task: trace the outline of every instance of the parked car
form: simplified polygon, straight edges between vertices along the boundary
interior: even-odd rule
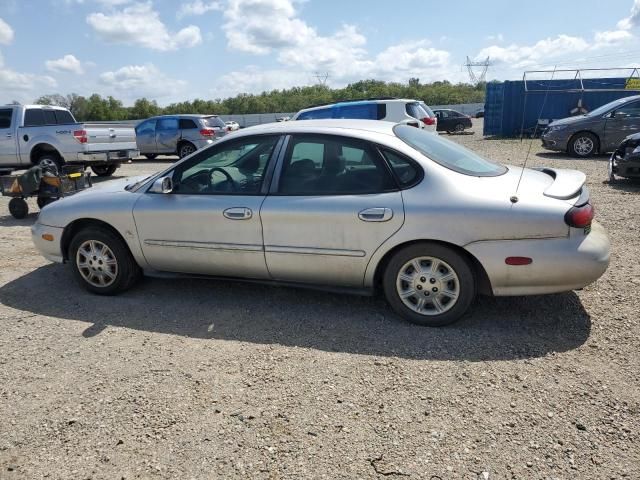
[[[448,133],[462,133],[465,129],[472,128],[472,122],[470,117],[454,110],[448,109],[436,109],[434,112],[438,120],[437,127],[437,131],[445,131]]]
[[[640,133],[626,137],[611,156],[608,165],[608,172],[610,184],[617,180],[617,176],[627,178],[640,179]]]
[[[55,106],[33,105],[0,105],[0,170],[13,170],[38,165],[55,169],[59,172],[64,164],[75,164],[90,167],[97,176],[111,176],[121,164],[138,155],[134,129],[131,125],[78,123],[68,109]]]
[[[423,102],[415,100],[383,98],[375,99],[348,101],[321,105],[307,108],[300,111],[292,117],[292,120],[331,119],[360,119],[379,120],[397,123],[402,123],[435,132],[437,128],[437,119],[434,113]]]
[[[68,262],[77,280],[92,293],[112,295],[130,288],[142,273],[167,272],[241,278],[261,281],[322,286],[369,293],[381,289],[395,311],[412,322],[433,326],[451,323],[464,315],[477,293],[501,296],[542,294],[582,288],[600,277],[609,263],[609,241],[604,228],[594,221],[584,174],[573,170],[535,170],[501,165],[485,159],[455,143],[412,126],[364,120],[321,120],[264,124],[239,131],[150,177],[109,182],[44,207],[31,231],[34,243],[46,258],[56,262]],[[512,196],[522,174],[519,200]]]
[[[209,145],[226,134],[227,128],[224,122],[216,115],[181,114],[179,115],[167,115],[150,118],[136,125],[137,144],[140,152],[148,158],[153,160],[158,154],[173,155],[177,154],[181,159],[197,150]]]
[[[578,157],[588,157],[594,154],[610,152],[616,149],[622,140],[631,134],[640,132],[640,94],[616,100],[600,107],[586,114],[553,121],[543,133],[541,138],[543,147],[551,150],[567,152]]]
[[[290,120],[291,118],[288,116],[281,116],[283,117],[278,117],[276,118],[276,122],[285,122]]]
[[[229,131],[235,131],[240,129],[240,125],[235,121],[226,121],[225,124],[228,132]]]
[[[474,118],[484,118],[484,110],[480,110],[476,112],[474,116],[476,117]]]

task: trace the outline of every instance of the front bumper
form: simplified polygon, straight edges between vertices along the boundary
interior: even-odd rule
[[[614,180],[616,176],[627,178],[640,178],[640,154],[627,154],[624,158],[620,157],[618,153],[614,152],[609,158],[608,167],[608,175],[610,180]]]
[[[63,263],[64,260],[61,249],[61,242],[64,229],[59,227],[53,227],[41,224],[37,221],[31,228],[32,239],[35,247],[45,258],[53,262],[59,263]],[[52,240],[45,240],[42,235],[51,235]]]
[[[119,163],[128,161],[139,156],[140,152],[137,150],[120,150],[116,151],[96,152],[78,153],[76,161],[84,163]]]
[[[563,136],[555,134],[555,132],[551,132],[549,133],[545,133],[541,136],[542,144],[543,148],[550,150],[559,151],[566,151],[567,149],[568,140]]]
[[[494,295],[499,296],[530,295],[554,293],[580,289],[596,281],[606,270],[609,264],[610,244],[606,231],[599,223],[593,221],[590,233],[585,235],[582,229],[571,229],[570,237],[562,238],[475,242],[466,246],[467,250],[476,257],[485,269],[491,282]],[[533,258],[532,264],[515,266],[506,265],[505,258],[510,256],[521,256]]]

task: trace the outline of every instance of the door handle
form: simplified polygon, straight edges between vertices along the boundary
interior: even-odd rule
[[[383,207],[375,207],[360,211],[358,214],[358,218],[363,221],[372,222],[384,222],[389,220],[393,217],[393,213],[392,209]]]
[[[12,134],[11,133],[7,133],[6,136],[8,138],[12,138]]]
[[[224,217],[234,220],[244,220],[252,218],[252,213],[251,209],[244,207],[233,207],[225,210],[223,212]]]

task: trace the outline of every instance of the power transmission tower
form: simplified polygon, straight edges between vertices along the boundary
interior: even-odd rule
[[[327,72],[315,72],[314,76],[317,80],[317,84],[322,86],[326,86],[327,81],[329,77],[329,73]]]
[[[489,56],[483,61],[479,61],[473,62],[467,55],[466,60],[467,60],[465,65],[467,68],[470,80],[472,84],[477,84],[485,81],[488,69],[488,68],[491,65]],[[474,67],[481,67],[481,71],[478,76],[474,71]]]

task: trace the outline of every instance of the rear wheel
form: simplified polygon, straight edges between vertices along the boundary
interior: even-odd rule
[[[47,170],[56,175],[62,171],[62,167],[64,163],[57,155],[51,154],[46,154],[39,157],[37,161],[37,165],[41,167],[43,170]]]
[[[452,249],[438,244],[424,243],[406,247],[395,254],[388,264],[383,277],[383,288],[388,302],[397,313],[410,322],[426,326],[442,326],[455,322],[467,311],[475,296],[475,283],[472,270],[465,258]]]
[[[192,153],[196,151],[196,147],[192,143],[187,142],[180,144],[180,145],[178,149],[178,154],[180,158],[183,158]]]
[[[146,153],[144,154],[143,154],[146,158],[150,160],[154,160],[157,156],[157,154]]]
[[[455,125],[454,130],[455,133],[460,133],[464,132],[465,128],[465,126],[461,123],[459,123]]]
[[[9,202],[8,208],[10,213],[14,218],[18,219],[22,219],[27,216],[29,211],[27,202],[22,198],[12,198]]]
[[[107,177],[113,175],[113,173],[118,169],[117,165],[96,165],[91,167],[92,171],[98,176],[101,177]]]
[[[570,140],[569,147],[570,152],[573,156],[584,158],[589,157],[596,153],[598,146],[598,140],[596,136],[588,132],[582,132],[577,134]]]
[[[129,289],[141,276],[141,270],[135,261],[124,241],[111,231],[105,228],[97,227],[90,227],[79,231],[72,240],[69,250],[69,258],[74,275],[79,283],[91,292],[102,295],[113,295]]]

